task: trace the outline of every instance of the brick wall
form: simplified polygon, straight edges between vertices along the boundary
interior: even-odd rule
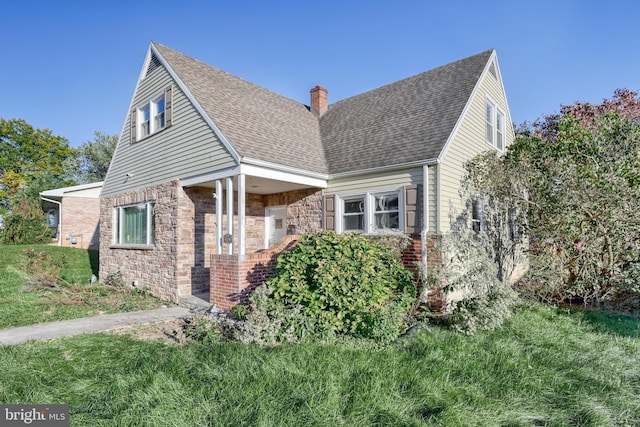
[[[212,254],[211,259],[212,268],[210,290],[210,303],[215,305],[220,310],[228,310],[236,304],[245,304],[249,303],[249,297],[254,290],[265,282],[276,263],[277,257],[283,250],[291,250],[298,241],[298,235],[290,235],[284,237],[277,245],[266,250],[241,256],[237,255],[220,255]]]
[[[96,198],[77,197],[65,196],[62,200],[61,231],[61,238],[62,246],[68,246],[95,249],[99,249],[99,229],[100,207],[100,200]]]

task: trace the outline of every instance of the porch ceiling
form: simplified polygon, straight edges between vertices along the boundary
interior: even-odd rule
[[[312,186],[308,185],[289,182],[266,178],[247,175],[245,178],[246,192],[248,193],[264,195],[303,189],[312,188]],[[215,179],[197,184],[200,187],[215,188]],[[234,176],[234,188],[237,189],[237,178]],[[224,189],[226,186],[225,180],[222,179]]]

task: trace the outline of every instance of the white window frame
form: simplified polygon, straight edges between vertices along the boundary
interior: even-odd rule
[[[487,96],[485,106],[485,139],[486,143],[501,152],[504,152],[506,144],[505,123],[506,115],[504,111],[498,107],[496,103]]]
[[[395,188],[391,189],[385,189],[354,193],[342,194],[338,195],[337,211],[336,220],[337,218],[336,230],[338,233],[347,232],[361,232],[367,234],[380,234],[394,232],[404,232],[405,227],[404,220],[405,211],[404,204],[404,192],[402,188]],[[398,229],[376,228],[376,209],[375,202],[377,197],[390,194],[397,195],[398,199]],[[364,211],[363,230],[346,229],[344,218],[348,213],[345,214],[345,201],[353,200],[358,198],[362,198],[364,203],[363,209]],[[377,213],[395,212],[395,209],[391,210],[378,211]]]
[[[166,127],[166,104],[165,93],[163,92],[143,104],[137,107],[137,141],[141,140],[150,136]],[[161,126],[156,123],[157,117],[162,114]],[[145,111],[149,110],[149,120],[145,121]],[[147,121],[149,129],[147,133],[143,129]],[[161,101],[163,106],[162,111],[159,111],[158,106]]]
[[[155,201],[148,201],[144,202],[119,206],[114,208],[113,213],[113,244],[119,246],[147,246],[151,247],[155,245]],[[125,231],[121,220],[123,217],[125,208],[145,206],[146,211],[146,234],[144,243],[128,243],[124,235]]]

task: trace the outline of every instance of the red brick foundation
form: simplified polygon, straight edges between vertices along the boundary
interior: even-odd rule
[[[299,236],[293,235],[284,238],[275,246],[270,249],[242,256],[236,255],[219,255],[215,254],[211,256],[210,303],[215,305],[218,310],[228,310],[236,304],[248,304],[251,293],[266,281],[272,269],[275,265],[278,256],[282,251],[294,248],[297,243]]]

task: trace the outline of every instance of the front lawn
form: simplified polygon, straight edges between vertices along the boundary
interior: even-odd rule
[[[157,308],[163,303],[140,290],[134,291],[95,284],[91,284],[91,277],[98,274],[98,251],[73,248],[42,245],[0,245],[0,328],[29,325],[44,322],[90,316],[99,314]],[[44,286],[28,285],[29,277],[22,269],[27,257],[24,252],[32,249],[38,253],[59,257],[64,256],[65,266],[60,275],[61,280],[57,286],[51,288]]]
[[[174,345],[136,340],[123,335],[99,334],[0,348],[0,401],[16,403],[57,403],[70,405],[71,425],[206,426],[307,426],[633,426],[640,425],[640,322],[636,319],[545,307],[522,308],[498,330],[467,336],[429,325],[393,346],[379,350],[340,345],[284,345],[270,349],[236,343]]]

